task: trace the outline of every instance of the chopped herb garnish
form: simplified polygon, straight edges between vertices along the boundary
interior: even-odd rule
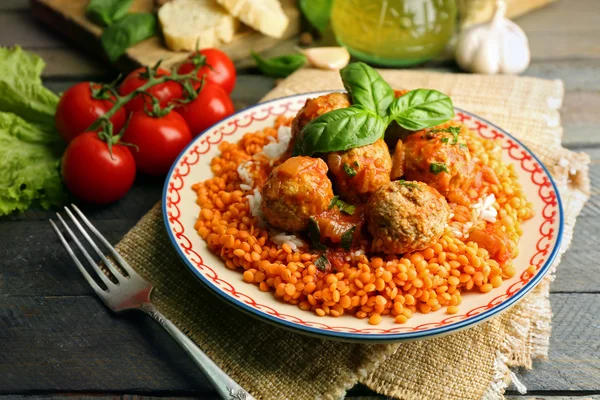
[[[445,163],[434,162],[430,164],[430,170],[432,173],[437,175],[438,174],[442,172],[444,172],[449,173],[448,169]]]
[[[460,143],[459,146],[459,148],[467,150],[468,148],[469,147],[465,144],[463,143]]]
[[[352,244],[354,240],[354,231],[356,230],[356,226],[353,226],[353,227],[349,229],[345,232],[342,234],[341,241],[341,246],[344,250],[349,251],[351,248]]]
[[[356,174],[357,176],[357,171],[350,166],[349,164],[345,163],[344,163],[342,167],[344,171],[349,177],[354,177]]]
[[[308,235],[311,242],[311,247],[316,250],[326,250],[326,246],[323,245],[320,241],[320,229],[318,224],[316,220],[311,217],[308,224]]]
[[[455,146],[458,142],[458,135],[460,134],[461,128],[460,126],[451,126],[441,129],[434,129],[428,132],[427,135],[428,138],[433,138],[437,135],[434,134],[440,132],[444,132],[451,133],[453,136],[453,140],[451,144]],[[442,143],[447,143],[449,142],[449,138],[445,137],[440,139]]]
[[[330,202],[328,209],[332,209],[333,207],[337,205],[337,200],[338,202],[339,196],[337,195],[335,195]]]
[[[358,168],[359,166],[360,168],[360,165],[358,161],[355,161],[354,160],[353,165]]]
[[[422,190],[420,186],[417,184],[412,182],[408,182],[404,180],[399,180],[398,182],[402,185],[407,187],[414,188],[421,190]]]
[[[342,200],[337,195],[332,198],[332,199],[329,205],[328,209],[332,209],[333,207],[337,206],[340,211],[344,213],[349,215],[353,215],[356,209],[356,206],[349,204]]]
[[[324,272],[325,272],[330,265],[330,263],[326,256],[325,255],[321,255],[314,263],[318,270]]]
[[[454,145],[458,143],[458,136],[460,132],[461,128],[458,126],[451,126],[447,128],[448,132],[450,132],[453,136],[453,142],[450,144]]]

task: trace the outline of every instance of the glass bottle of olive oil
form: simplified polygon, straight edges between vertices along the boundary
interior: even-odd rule
[[[375,64],[390,66],[409,66],[429,60],[440,54],[454,33],[456,20],[456,7],[455,0],[334,0],[331,17],[332,28],[339,43],[347,48],[354,57]]]

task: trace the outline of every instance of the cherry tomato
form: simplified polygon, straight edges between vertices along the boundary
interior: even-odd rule
[[[112,157],[109,151],[108,144],[99,138],[96,132],[87,132],[78,136],[70,142],[63,156],[61,168],[63,179],[67,187],[74,195],[87,202],[101,204],[112,203],[123,197],[130,189],[135,179],[136,172],[134,159],[128,147],[123,145],[116,144],[112,145]]]
[[[78,135],[82,134],[99,117],[103,115],[112,108],[113,104],[110,100],[99,100],[92,97],[91,84],[96,89],[100,89],[100,85],[95,84],[88,82],[82,82],[73,86],[63,93],[59,101],[55,117],[56,126],[59,133],[64,140],[69,142]],[[113,125],[113,130],[116,134],[123,128],[126,118],[125,110],[121,108],[110,119]]]
[[[161,117],[148,116],[143,110],[133,113],[122,139],[124,142],[136,145],[139,149],[132,148],[132,152],[138,171],[151,175],[165,175],[179,154],[192,139],[190,130],[182,116],[173,111]]]
[[[198,135],[213,125],[226,117],[231,115],[234,111],[233,103],[227,93],[219,86],[206,81],[197,97],[192,102],[179,106],[176,110],[185,120],[194,136]]]
[[[205,77],[207,81],[214,83],[220,86],[229,94],[233,91],[236,80],[236,72],[235,67],[231,59],[223,52],[217,49],[211,48],[207,48],[194,53],[187,58],[189,59],[178,68],[178,73],[185,74],[193,71],[196,65],[204,59],[205,65],[198,70],[197,75],[200,78]],[[194,86],[198,88],[200,83],[198,81]]]
[[[168,81],[149,88],[146,92],[156,97],[159,101],[161,108],[168,106],[174,100],[181,98],[183,93],[183,88],[178,82]],[[144,76],[146,72],[146,68],[138,68],[130,73],[121,84],[119,88],[119,95],[124,96],[139,88],[147,82],[147,78]],[[125,105],[125,109],[129,112],[139,111],[144,109],[144,105],[150,109],[152,105],[152,101],[149,97],[142,94],[138,94],[130,101]],[[156,77],[166,76],[170,75],[170,71],[160,68],[157,71]]]

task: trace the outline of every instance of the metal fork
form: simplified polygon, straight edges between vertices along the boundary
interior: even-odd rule
[[[103,245],[119,267],[126,272],[128,276],[121,273],[107,258],[68,207],[63,208],[71,220],[110,272],[116,283],[111,280],[96,263],[85,249],[77,237],[59,213],[57,213],[58,219],[88,263],[105,285],[106,289],[101,288],[86,270],[53,220],[48,220],[64,247],[84,277],[106,306],[116,313],[127,310],[137,310],[145,312],[167,330],[176,342],[183,348],[214,386],[221,398],[232,400],[254,400],[254,398],[224,372],[189,338],[153,306],[150,300],[150,296],[153,286],[136,273],[76,206],[72,205],[73,209],[89,230]]]

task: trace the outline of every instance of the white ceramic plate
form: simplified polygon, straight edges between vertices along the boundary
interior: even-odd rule
[[[548,172],[534,154],[516,139],[498,127],[481,118],[462,110],[457,110],[457,117],[484,138],[495,138],[503,141],[503,160],[514,165],[527,198],[534,204],[535,216],[522,224],[524,234],[519,243],[519,257],[513,261],[517,271],[515,277],[504,281],[503,285],[487,293],[465,294],[458,314],[450,316],[442,310],[427,314],[416,313],[406,324],[395,324],[392,318],[384,318],[381,324],[372,327],[367,321],[350,316],[334,317],[321,317],[292,305],[276,300],[271,293],[260,292],[259,287],[243,282],[241,272],[227,269],[220,258],[208,250],[207,245],[193,228],[199,213],[199,207],[196,203],[196,194],[191,188],[193,184],[211,177],[210,160],[219,154],[218,144],[224,141],[237,142],[244,134],[272,126],[278,115],[295,115],[307,100],[327,92],[296,95],[262,103],[239,112],[215,125],[196,138],[180,155],[168,174],[163,193],[163,211],[166,228],[175,249],[187,267],[213,292],[244,311],[285,328],[308,334],[347,341],[384,342],[421,339],[450,333],[479,323],[499,313],[515,303],[534,287],[547,272],[560,246],[563,227],[563,212],[557,189]],[[526,271],[530,265],[537,265],[537,272],[532,276]]]

